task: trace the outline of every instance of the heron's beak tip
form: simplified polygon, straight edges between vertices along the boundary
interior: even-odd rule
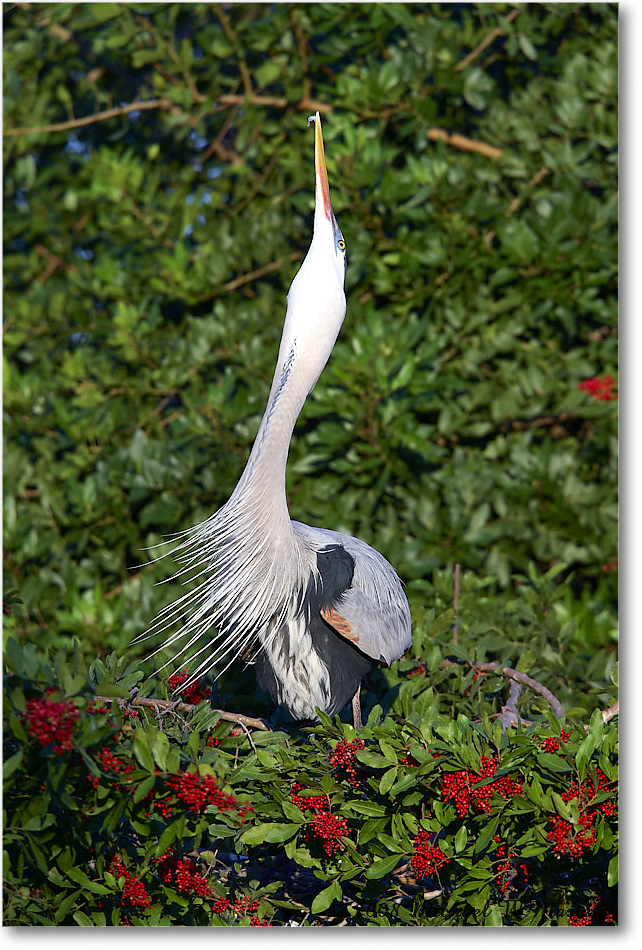
[[[329,221],[333,221],[333,213],[330,200],[329,185],[324,150],[320,113],[317,111],[314,117],[309,117],[314,119],[315,129],[315,169],[316,177],[315,200],[315,207],[321,210],[325,216]]]

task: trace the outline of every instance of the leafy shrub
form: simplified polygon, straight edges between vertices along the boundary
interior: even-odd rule
[[[78,645],[71,665],[60,652],[52,665],[30,645],[22,648],[11,638],[7,649],[5,802],[6,922],[26,924],[133,925],[313,925],[347,922],[354,925],[582,925],[616,922],[618,732],[614,722],[605,722],[600,707],[613,702],[617,682],[611,649],[603,650],[600,661],[614,682],[566,692],[572,718],[558,720],[541,685],[564,682],[555,650],[564,644],[553,610],[564,595],[551,579],[535,578],[541,593],[525,578],[503,605],[506,615],[518,616],[532,643],[539,605],[550,598],[550,631],[542,631],[538,654],[524,650],[516,634],[513,640],[490,629],[481,637],[474,617],[482,590],[464,575],[455,641],[452,608],[415,624],[414,653],[384,672],[363,699],[369,720],[358,735],[350,725],[323,715],[319,725],[259,732],[222,719],[201,690],[177,711],[168,699],[180,677],[145,677],[139,665],[112,656],[86,664]],[[500,717],[508,702],[505,671],[514,663],[526,686],[514,706],[522,725],[504,729]],[[42,730],[42,707],[50,708],[47,730]],[[258,704],[246,688],[245,710]],[[230,684],[230,697],[239,696],[239,684]]]
[[[615,701],[617,594],[617,9],[613,4],[43,4],[8,7],[4,25],[4,475],[6,676],[5,731],[5,922],[24,925],[101,924],[602,924],[614,921],[616,725],[601,715]],[[413,617],[412,655],[372,677],[364,701],[368,725],[357,735],[338,719],[295,731],[272,718],[273,731],[238,729],[193,693],[172,712],[170,672],[137,661],[142,647],[131,642],[176,592],[158,582],[173,571],[169,560],[150,568],[144,551],[209,514],[229,497],[256,433],[275,361],[287,288],[308,246],[312,206],[312,151],[305,120],[318,106],[323,112],[333,203],[348,243],[347,320],[329,365],[304,408],[291,448],[287,491],[293,517],[358,535],[385,553],[405,579]],[[257,716],[271,713],[241,667],[220,680],[214,705]],[[565,720],[552,714],[551,696],[565,709]]]

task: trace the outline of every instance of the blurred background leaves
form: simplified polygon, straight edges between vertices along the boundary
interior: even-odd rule
[[[555,583],[568,585],[556,609],[560,625],[574,617],[584,651],[610,643],[615,620],[617,537],[617,402],[596,400],[578,383],[617,372],[617,5],[613,4],[17,4],[4,6],[4,468],[5,586],[19,592],[13,620],[23,637],[65,646],[76,633],[91,651],[123,650],[177,591],[154,584],[172,570],[168,561],[149,569],[145,548],[203,519],[226,500],[240,475],[265,405],[285,312],[285,294],[310,241],[313,203],[313,141],[305,126],[309,112],[322,111],[333,203],[348,245],[347,318],[330,362],[303,411],[289,455],[288,490],[292,517],[358,535],[386,554],[405,581],[415,617],[433,605],[455,564],[508,598],[515,574],[539,576],[563,564]]]

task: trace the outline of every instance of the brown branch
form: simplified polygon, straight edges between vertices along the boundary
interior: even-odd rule
[[[538,681],[526,675],[511,668],[505,667],[502,670],[503,674],[512,679],[522,683],[539,693],[549,702],[555,714],[559,718],[563,718],[565,714],[564,708],[551,691]]]
[[[230,20],[220,4],[214,3],[213,9],[221,24],[226,37],[232,46],[234,48],[244,89],[246,95],[252,95],[253,90],[250,73],[245,59],[243,55],[239,50],[239,45],[236,34],[233,28]]]
[[[132,699],[127,699],[112,697],[96,696],[95,701],[117,703],[121,709],[127,706],[137,706],[151,708],[156,711],[191,713],[196,709],[196,705],[180,701],[163,700],[136,696]],[[212,711],[219,713],[221,719],[238,723],[242,726],[254,728],[263,731],[272,731],[268,725],[262,720],[241,714],[233,713],[218,709]]]
[[[510,679],[524,684],[537,692],[547,700],[558,718],[563,718],[565,714],[564,707],[549,689],[538,681],[509,667],[501,667],[495,662],[484,662],[478,663],[470,661],[463,661],[463,665],[482,672],[492,671],[501,673]],[[439,668],[446,668],[461,665],[459,661],[447,660],[440,661]]]
[[[501,724],[504,731],[510,727],[516,727],[523,721],[519,715],[517,708],[517,703],[520,693],[520,687],[518,682],[511,679],[508,699],[497,719]]]
[[[619,715],[619,702],[615,702],[613,705],[602,711],[602,717],[605,724],[609,722],[614,718]]]
[[[455,71],[459,72],[464,69],[498,38],[504,35],[504,30],[500,27],[496,27],[461,61],[455,67]],[[506,17],[506,22],[512,22],[518,15],[520,9],[513,9]]]
[[[241,106],[246,103],[268,107],[285,108],[292,105],[285,97],[273,96],[265,96],[258,94],[253,94],[248,96],[239,94],[224,94],[215,99],[216,106],[228,107],[233,105]],[[333,106],[311,99],[304,95],[301,99],[293,108],[298,111],[331,113]],[[221,111],[217,108],[216,111]]]
[[[456,562],[454,569],[454,581],[453,604],[453,608],[456,618],[458,615],[458,604],[460,589],[460,564]],[[455,623],[452,633],[453,642],[458,642],[458,623]]]
[[[136,111],[156,109],[175,109],[180,111],[180,107],[169,99],[161,98],[160,99],[139,101],[125,106],[112,108],[92,115],[44,126],[11,128],[3,130],[3,137],[16,137],[22,135],[46,134],[86,126]],[[231,106],[241,106],[247,103],[265,107],[286,108],[292,105],[285,97],[253,95],[228,94],[217,97],[213,114]],[[332,106],[304,96],[293,108],[299,111],[328,113],[332,111]]]
[[[212,143],[208,147],[200,159],[204,165],[214,153],[219,153],[222,146],[222,142],[232,125],[238,115],[239,110],[236,108],[231,110],[218,134]]]
[[[446,130],[435,127],[430,127],[426,134],[428,139],[432,141],[444,141],[446,144],[464,151],[470,151],[479,153],[489,158],[497,160],[502,156],[502,149],[496,147],[483,142],[471,139],[457,133],[448,133]]]
[[[117,107],[87,116],[44,126],[12,128],[3,131],[3,137],[11,136],[43,134],[71,129],[86,126],[136,111],[172,108],[175,104],[168,99],[156,99],[136,102],[122,107]]]
[[[152,34],[158,44],[163,47],[175,65],[179,70],[190,92],[193,102],[201,105],[207,98],[199,92],[190,74],[183,66],[183,64],[172,40],[166,40],[154,27],[151,21],[138,16],[137,19],[142,28]]]
[[[285,258],[281,258],[259,268],[254,271],[234,279],[225,284],[219,289],[200,300],[207,300],[217,296],[221,293],[233,291],[244,285],[260,278],[279,269],[289,262],[293,262],[301,258],[302,254],[299,250],[291,253]]]
[[[538,184],[550,173],[550,169],[543,165],[536,174],[527,182],[526,190],[534,188]],[[505,213],[505,216],[511,216],[521,205],[525,199],[526,195],[525,191],[512,200]]]
[[[532,177],[527,184],[523,192],[512,200],[505,212],[506,217],[510,216],[516,212],[527,196],[528,192],[543,180],[551,171],[546,166],[542,166]],[[488,248],[496,235],[496,231],[492,228],[483,238],[484,243]]]

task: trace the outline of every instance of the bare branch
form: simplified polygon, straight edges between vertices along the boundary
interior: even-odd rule
[[[127,699],[99,696],[95,696],[96,700],[102,702],[117,703],[121,709],[126,706],[139,706],[152,708],[158,716],[159,711],[191,713],[196,709],[195,705],[179,701],[166,700],[138,697]],[[219,713],[221,719],[238,723],[243,727],[253,728],[263,731],[272,731],[268,725],[261,719],[217,709],[212,710]]]
[[[463,661],[463,665],[482,672],[498,672],[513,680],[523,683],[540,694],[548,701],[557,717],[564,718],[565,714],[564,707],[549,689],[538,681],[509,667],[501,667],[497,664],[492,662],[477,663],[469,661]],[[461,665],[459,661],[447,660],[440,661],[439,668],[446,668]]]
[[[559,718],[564,718],[565,714],[564,708],[559,701],[550,690],[536,680],[526,675],[511,668],[505,667],[501,670],[507,677],[525,684],[539,693],[549,702],[555,714]]]
[[[122,107],[117,107],[87,116],[44,126],[12,128],[3,131],[3,137],[11,136],[45,134],[86,126],[136,111],[171,108],[176,105],[168,99],[156,99],[136,102]]]
[[[446,130],[435,127],[430,127],[427,132],[427,138],[432,141],[443,141],[447,144],[460,150],[476,152],[495,160],[499,159],[502,154],[502,149],[476,140],[471,139],[457,133],[448,133]]]
[[[454,569],[454,581],[453,604],[453,608],[457,618],[458,613],[458,604],[460,589],[460,564],[456,562]],[[453,642],[458,642],[458,623],[456,622],[453,628],[452,635]]]
[[[461,61],[455,67],[455,71],[459,72],[464,69],[498,38],[504,35],[504,30],[500,27],[496,27]],[[520,9],[513,9],[506,17],[506,22],[512,22],[518,15]]]

